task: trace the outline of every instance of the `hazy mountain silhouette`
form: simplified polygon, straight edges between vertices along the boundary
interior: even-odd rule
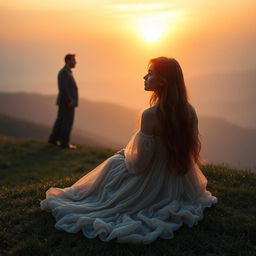
[[[200,117],[199,127],[202,139],[202,155],[208,162],[217,163],[228,163],[231,167],[244,168],[244,169],[248,168],[252,170],[256,170],[256,129],[242,128],[236,125],[230,123],[223,119],[214,117]]]
[[[52,127],[40,124],[36,124],[32,122],[22,120],[22,119],[15,118],[0,114],[0,134],[2,135],[14,137],[19,138],[32,138],[46,140],[46,142],[48,138]],[[72,142],[89,145],[90,146],[96,146],[108,148],[109,147],[116,148],[116,149],[120,148],[120,144],[116,144],[108,140],[101,136],[96,135],[92,133],[83,132],[75,131],[72,135]]]
[[[189,79],[188,89],[191,95],[192,101],[201,115],[216,116],[223,118],[233,123],[243,127],[249,127],[256,128],[256,114],[255,116],[256,102],[255,98],[256,92],[256,70],[246,70],[248,71],[243,71],[221,74],[211,74]]]
[[[106,139],[112,142],[116,145],[125,144],[136,127],[138,122],[138,118],[139,114],[137,110],[129,109],[117,104],[96,102],[91,101],[84,99],[80,99],[79,106],[76,111],[75,118],[74,129],[83,132],[90,132]],[[18,93],[0,93],[0,113],[4,114],[8,116],[18,118],[40,124],[52,126],[56,116],[57,108],[55,103],[56,101],[56,96],[47,96],[38,94]]]
[[[132,133],[137,129],[138,123],[139,112],[133,109],[129,109],[116,104],[94,102],[82,99],[78,108],[75,123],[75,127],[72,138],[73,142],[76,136],[80,136],[77,142],[88,144],[103,145],[115,149],[119,147],[125,146]],[[256,154],[256,129],[243,128],[229,122],[222,118],[199,116],[200,132],[201,132],[203,145],[202,150],[203,157],[210,162],[219,163],[228,163],[230,166],[242,168],[252,168],[256,169],[255,152]],[[34,94],[17,93],[13,94],[9,93],[0,93],[0,113],[13,117],[18,118],[35,123],[46,125],[49,132],[56,115],[55,96],[46,96]],[[44,138],[48,137],[47,131],[44,131]],[[16,130],[18,126],[14,125]],[[91,140],[92,143],[87,143]]]

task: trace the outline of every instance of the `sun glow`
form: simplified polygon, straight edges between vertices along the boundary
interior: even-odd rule
[[[138,29],[140,34],[143,38],[145,41],[153,43],[158,41],[167,33],[170,28],[170,26],[173,26],[175,22],[177,17],[177,13],[175,12],[160,12],[160,13],[148,15],[140,18],[138,20]]]
[[[172,5],[165,3],[143,3],[139,4],[115,4],[109,7],[111,11],[115,13],[117,17],[121,18],[126,21],[128,25],[134,32],[135,29],[143,40],[150,43],[154,43],[166,36],[169,32],[173,33],[177,28],[177,24],[182,18],[182,10],[174,9]]]
[[[157,41],[163,36],[164,32],[164,28],[160,26],[157,24],[151,23],[153,24],[147,23],[149,24],[145,24],[141,25],[140,30],[140,32],[145,41],[150,42],[155,42]]]

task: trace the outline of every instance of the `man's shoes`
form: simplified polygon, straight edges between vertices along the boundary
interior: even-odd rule
[[[60,148],[63,149],[71,149],[72,150],[77,149],[77,146],[72,144],[68,144],[70,145],[62,146],[61,144]]]
[[[60,145],[59,141],[48,141],[48,144],[52,146],[60,146]]]

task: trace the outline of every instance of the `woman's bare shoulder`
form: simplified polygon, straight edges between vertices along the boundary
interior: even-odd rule
[[[156,122],[157,118],[157,114],[156,107],[154,106],[144,110],[142,114],[141,123],[141,130],[145,133],[149,134],[153,134],[154,132]]]
[[[198,121],[198,119],[196,111],[194,106],[190,104],[189,105],[189,109],[190,117],[192,121],[197,123]]]
[[[149,116],[151,117],[156,116],[157,112],[157,107],[155,106],[151,106],[153,107],[148,108],[143,111],[142,115]]]
[[[189,102],[188,107],[189,111],[191,115],[196,115],[196,111],[195,107],[191,104]]]

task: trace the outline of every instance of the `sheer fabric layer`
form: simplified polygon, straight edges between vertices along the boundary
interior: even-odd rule
[[[213,196],[206,190],[207,180],[196,164],[186,175],[182,176],[166,171],[167,155],[163,146],[162,137],[146,135],[138,131],[132,138],[125,149],[125,156],[118,154],[109,158],[70,187],[66,188],[50,188],[46,193],[46,199],[41,202],[41,208],[52,213],[56,220],[55,228],[76,234],[80,229],[87,238],[93,238],[97,236],[102,240],[106,242],[116,238],[119,243],[150,243],[158,238],[171,239],[174,231],[181,227],[183,223],[191,227],[203,218],[203,211],[205,207],[211,207],[212,204],[217,203],[217,198]]]

